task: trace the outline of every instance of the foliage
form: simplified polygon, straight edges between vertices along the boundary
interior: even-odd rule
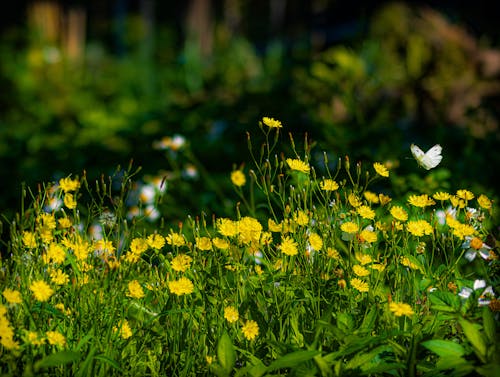
[[[492,215],[497,209],[488,197],[462,188],[453,194],[445,192],[395,197],[371,190],[372,186],[383,187],[394,171],[383,164],[352,164],[348,157],[339,161],[332,170],[325,152],[323,162],[313,162],[314,147],[306,137],[300,149],[290,133],[287,149],[281,137],[282,123],[265,118],[260,123],[263,143],[255,149],[253,137],[247,136],[252,168],[235,167],[231,176],[238,199],[235,216],[189,216],[176,227],[146,225],[147,213],[128,219],[126,207],[137,172],[130,168],[116,176],[91,182],[87,176],[71,176],[43,186],[38,192],[24,191],[25,203],[10,225],[10,239],[0,261],[2,301],[0,308],[0,365],[2,375],[182,375],[253,376],[294,375],[300,376],[383,375],[413,376],[470,375],[493,376],[498,367],[498,246],[485,243],[494,226]]]

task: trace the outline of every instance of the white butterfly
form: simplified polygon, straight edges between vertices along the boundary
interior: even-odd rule
[[[417,146],[412,143],[410,148],[412,153],[418,164],[427,170],[429,170],[437,166],[441,162],[442,158],[441,151],[442,153],[442,147],[438,144],[435,145],[426,152],[425,153]]]

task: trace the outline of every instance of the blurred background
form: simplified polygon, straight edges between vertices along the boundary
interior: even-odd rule
[[[227,173],[246,161],[245,170],[251,166],[246,144],[246,130],[255,135],[258,150],[258,120],[267,115],[284,122],[284,145],[291,130],[299,144],[306,132],[316,144],[319,161],[326,150],[332,163],[348,154],[352,161],[384,161],[394,168],[389,187],[384,188],[390,195],[467,188],[498,199],[500,80],[500,31],[493,1],[431,1],[393,2],[308,0],[198,0],[174,1],[144,0],[36,1],[12,1],[2,5],[0,55],[0,212],[7,218],[20,209],[22,181],[36,190],[37,183],[56,180],[69,174],[97,179],[103,174],[119,176],[133,159],[133,167],[143,167],[134,187],[144,204],[161,190],[164,198],[151,220],[161,215],[172,222],[203,211],[221,214],[234,210],[228,199],[235,199]],[[429,173],[416,167],[408,147],[413,142],[426,150],[438,142],[443,146],[443,163]]]

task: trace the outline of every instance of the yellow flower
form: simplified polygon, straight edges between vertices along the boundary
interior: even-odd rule
[[[383,177],[388,177],[389,175],[389,171],[383,164],[376,162],[373,165],[373,167],[377,174],[378,174]]]
[[[42,280],[39,280],[32,283],[29,288],[33,293],[35,297],[36,300],[41,302],[48,301],[50,297],[54,294],[54,290],[46,283]]]
[[[320,186],[321,190],[328,191],[334,191],[338,189],[339,187],[338,183],[332,179],[325,179],[320,182]]]
[[[389,310],[396,316],[404,316],[402,315],[410,316],[414,314],[413,310],[409,304],[403,303],[391,302],[389,305]]]
[[[131,337],[132,335],[132,331],[130,326],[127,320],[123,320],[120,325],[120,329],[118,330],[117,326],[113,328],[113,331],[119,331],[120,338],[121,337],[123,339],[127,339]]]
[[[274,118],[267,117],[263,117],[262,119],[262,123],[270,128],[282,128],[282,124],[279,120],[275,120]]]
[[[128,283],[128,291],[127,296],[133,298],[140,299],[144,297],[145,295],[143,289],[140,284],[137,280],[133,280]]]
[[[245,216],[238,221],[239,237],[240,241],[247,244],[253,241],[259,242],[261,236],[262,230],[262,226],[257,219],[247,216]]]
[[[212,250],[212,243],[210,238],[208,237],[197,237],[195,238],[196,244],[196,246],[199,250],[206,251]]]
[[[362,218],[367,219],[374,219],[375,217],[375,211],[370,208],[370,207],[366,205],[362,205],[357,208],[357,212]]]
[[[363,194],[365,198],[368,202],[372,204],[376,204],[379,203],[380,200],[378,195],[370,191],[365,191]]]
[[[80,187],[80,183],[77,178],[73,180],[69,177],[67,177],[59,180],[59,185],[61,189],[64,193],[75,191]]]
[[[228,322],[233,323],[239,320],[239,314],[237,310],[233,307],[226,307],[224,310],[224,317]]]
[[[294,222],[301,226],[304,226],[309,224],[310,219],[309,215],[305,212],[301,210],[299,210],[294,214],[293,218]]]
[[[149,246],[147,240],[143,238],[133,238],[131,242],[130,247],[130,251],[135,254],[139,255],[146,251],[147,250]]]
[[[76,208],[77,204],[77,203],[73,195],[74,194],[66,193],[64,197],[64,202],[65,206],[69,209],[73,209]]]
[[[179,233],[171,232],[167,237],[166,235],[166,240],[168,244],[175,247],[179,247],[185,245],[186,243],[185,239],[183,235]]]
[[[409,221],[407,224],[407,229],[412,235],[417,236],[421,236],[428,235],[432,234],[433,230],[432,226],[426,221],[424,220],[416,220],[414,221]]]
[[[33,232],[25,231],[24,230],[22,241],[25,247],[30,248],[35,248],[37,245],[36,237],[34,233]]]
[[[281,232],[282,230],[282,224],[280,223],[276,223],[273,219],[269,218],[268,221],[268,230],[271,232]]]
[[[371,268],[380,272],[384,271],[385,269],[385,264],[377,263],[373,263],[375,264],[370,265],[370,269]]]
[[[361,206],[362,204],[361,200],[353,193],[350,193],[348,197],[348,200],[352,207],[353,206],[355,208]]]
[[[297,243],[294,240],[287,236],[285,236],[282,240],[281,247],[280,245],[281,252],[285,254],[290,256],[297,255],[298,253]]]
[[[173,258],[171,262],[171,266],[174,271],[180,272],[184,272],[190,268],[192,262],[192,258],[189,256],[184,254],[180,254]]]
[[[237,222],[227,218],[221,218],[217,220],[217,229],[220,234],[227,237],[232,237],[238,234],[238,224]]]
[[[61,347],[65,345],[66,341],[65,337],[63,335],[56,331],[47,331],[46,334],[47,340],[49,344],[54,345],[61,346]]]
[[[467,190],[463,189],[456,191],[456,196],[461,199],[466,200],[466,201],[471,200],[475,197],[473,193]]]
[[[450,199],[451,195],[449,193],[443,192],[437,192],[433,194],[433,198],[437,200],[444,201]]]
[[[21,295],[19,291],[8,288],[5,288],[3,292],[2,293],[7,302],[11,304],[17,304],[22,303],[22,299]]]
[[[45,343],[45,339],[40,337],[39,334],[33,331],[28,331],[27,334],[27,338],[29,343],[35,346],[43,345]]]
[[[327,255],[328,257],[333,259],[338,260],[340,259],[340,255],[338,251],[336,249],[329,247],[327,250]]]
[[[184,294],[189,294],[193,292],[194,290],[194,285],[188,278],[182,277],[176,281],[172,281],[168,282],[168,285],[170,292],[178,296],[180,296]]]
[[[383,205],[388,204],[392,199],[388,196],[383,194],[379,194],[379,196],[380,204]]]
[[[59,270],[58,269],[50,272],[50,277],[52,282],[57,285],[63,285],[68,283],[69,281],[69,276],[61,270]]]
[[[247,340],[252,340],[258,336],[259,332],[259,328],[258,323],[252,320],[248,320],[242,328],[243,335],[244,335]]]
[[[475,232],[475,230],[473,226],[468,224],[457,223],[453,228],[453,229],[452,233],[456,236],[461,239],[463,239],[468,236],[472,236]]]
[[[350,280],[350,282],[351,286],[360,292],[367,292],[369,291],[369,287],[368,283],[367,283],[362,280],[357,278],[354,278]]]
[[[295,159],[288,158],[286,161],[289,167],[293,170],[308,174],[310,172],[310,168],[308,164],[304,162],[299,159]]]
[[[356,276],[363,277],[367,276],[371,273],[364,267],[359,265],[354,265],[352,268],[353,271]]]
[[[404,266],[408,267],[414,270],[420,270],[420,267],[409,259],[408,257],[404,256],[402,256],[400,260],[400,263]]]
[[[46,263],[50,261],[54,262],[52,263],[60,264],[64,263],[66,256],[66,252],[64,248],[60,245],[54,242],[53,242],[49,244],[45,257],[47,259]]]
[[[58,219],[58,221],[60,228],[65,229],[66,229],[72,226],[72,223],[70,219],[66,217],[61,217],[63,218]]]
[[[419,207],[424,207],[433,205],[436,203],[427,194],[424,194],[420,195],[411,195],[408,199],[408,203],[414,206]]]
[[[159,250],[165,245],[165,238],[162,236],[158,234],[151,234],[147,239],[147,243],[149,246],[150,247],[154,249]]]
[[[393,206],[390,211],[391,215],[397,220],[401,221],[405,221],[408,219],[408,215],[406,211],[400,206]]]
[[[240,187],[244,186],[246,182],[246,178],[244,173],[240,170],[236,170],[232,172],[230,177],[232,182],[235,186]]]
[[[212,239],[212,242],[215,247],[221,250],[225,250],[229,248],[230,244],[227,240],[217,237],[216,237]]]
[[[308,240],[311,247],[316,251],[320,251],[323,246],[323,241],[321,237],[317,233],[313,233],[309,236]]]
[[[363,242],[372,243],[377,241],[377,234],[373,231],[366,229],[365,229],[361,231],[359,235],[360,241]]]
[[[486,196],[482,194],[477,198],[478,205],[479,204],[482,208],[487,209],[491,209],[492,205],[492,201]]]
[[[348,221],[341,224],[340,229],[344,232],[351,234],[352,234],[356,233],[359,229],[358,225],[356,223],[349,221]]]
[[[357,253],[356,255],[355,253],[355,259],[359,261],[361,265],[365,265],[372,262],[373,260],[371,256],[367,254],[361,254]]]

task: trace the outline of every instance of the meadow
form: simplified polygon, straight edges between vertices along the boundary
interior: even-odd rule
[[[439,191],[427,194],[388,195],[387,182],[398,170],[386,161],[353,161],[347,156],[331,161],[324,150],[318,155],[306,136],[298,142],[281,121],[264,116],[247,136],[248,160],[227,172],[226,179],[234,187],[233,216],[186,212],[184,220],[175,225],[149,221],[163,198],[167,177],[137,195],[134,191],[140,172],[129,166],[106,178],[74,174],[38,186],[35,190],[25,187],[21,207],[9,225],[9,237],[0,261],[0,376],[165,376],[215,375],[220,376],[495,376],[500,367],[498,335],[498,246],[490,245],[497,206],[487,195],[464,187],[453,192]],[[424,177],[430,172],[413,161],[415,173]],[[169,139],[164,148],[181,147]]]

